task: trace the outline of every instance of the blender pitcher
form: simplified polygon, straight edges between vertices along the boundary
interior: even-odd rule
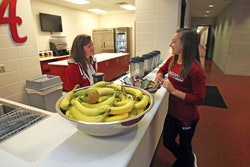
[[[144,65],[144,59],[141,57],[133,57],[132,59],[131,57],[130,64],[130,73],[132,78],[135,77],[137,79],[141,79],[144,75],[144,69],[143,71]]]
[[[152,61],[153,58],[151,54],[145,54],[141,56],[144,58],[144,74],[146,75],[152,71],[153,70]]]

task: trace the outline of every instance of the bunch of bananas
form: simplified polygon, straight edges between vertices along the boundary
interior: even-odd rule
[[[62,99],[60,103],[60,108],[65,111],[65,115],[70,118],[81,121],[90,122],[110,122],[117,121],[133,117],[145,111],[150,104],[150,97],[139,89],[132,87],[124,87],[111,82],[101,81],[85,89],[76,90],[77,86],[71,91],[66,93],[66,94]]]

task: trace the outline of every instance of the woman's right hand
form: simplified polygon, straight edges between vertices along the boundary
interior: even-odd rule
[[[157,73],[155,80],[155,81],[161,83],[162,85],[164,81],[163,78],[163,74],[161,73]]]

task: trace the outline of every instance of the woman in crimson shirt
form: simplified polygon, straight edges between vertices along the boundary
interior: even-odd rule
[[[90,36],[83,34],[76,36],[73,42],[70,54],[71,57],[72,58],[68,60],[68,66],[66,70],[67,83],[67,87],[68,91],[70,91],[75,87],[78,83],[80,87],[88,86],[93,84],[93,79],[92,74],[96,72],[95,70],[95,66],[93,66],[93,57],[95,53],[94,52],[94,47]]]
[[[202,105],[205,99],[206,85],[204,72],[200,64],[200,61],[198,49],[198,37],[197,33],[188,28],[184,28],[176,31],[176,32],[173,36],[170,46],[173,54],[157,72],[156,80],[161,83],[163,87],[167,89],[169,93],[169,103],[168,112],[165,121],[163,131],[163,145],[173,153],[176,158],[176,160],[173,166],[176,167],[196,167],[197,165],[196,155],[192,152],[192,138],[195,132],[195,129],[199,119],[199,113],[196,105]],[[176,142],[177,135],[179,135],[179,143]],[[168,77],[165,77],[166,73]]]

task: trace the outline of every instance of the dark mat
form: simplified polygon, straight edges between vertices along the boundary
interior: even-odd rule
[[[206,86],[206,94],[205,101],[203,105],[208,106],[223,108],[227,108],[227,106],[224,101],[223,98],[220,93],[217,87],[215,86]]]

